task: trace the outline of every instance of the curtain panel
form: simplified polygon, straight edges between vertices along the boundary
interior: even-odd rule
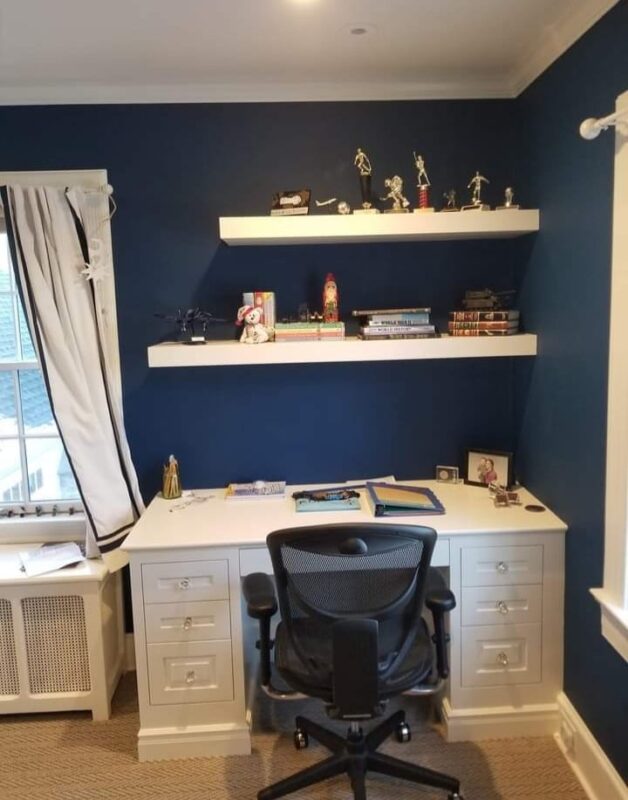
[[[98,234],[109,218],[102,218],[102,202],[98,218],[88,194],[77,188],[67,190],[51,187],[0,186],[11,255],[24,308],[55,418],[84,506],[87,525],[87,555],[102,555],[111,570],[119,568],[128,561],[119,548],[144,509],[124,429],[116,339],[111,330],[115,317],[113,274],[110,249]]]

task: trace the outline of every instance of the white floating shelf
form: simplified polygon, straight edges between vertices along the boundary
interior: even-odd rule
[[[203,345],[189,345],[171,342],[162,343],[148,348],[149,367],[188,367],[351,362],[525,356],[534,356],[537,352],[537,337],[533,334],[519,334],[505,337],[444,337],[431,339],[388,340],[373,342],[352,338],[329,342],[286,342],[251,345],[242,344],[236,341],[221,341],[209,342]]]
[[[220,238],[229,245],[265,245],[350,243],[388,241],[443,240],[489,238],[510,238],[539,231],[539,210],[510,210],[361,215],[322,215],[282,217],[223,217],[219,219]]]

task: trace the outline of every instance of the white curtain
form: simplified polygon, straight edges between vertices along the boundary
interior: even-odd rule
[[[101,233],[108,220],[102,216],[102,198],[94,204],[93,195],[78,189],[65,190],[52,187],[7,186],[0,188],[12,258],[34,345],[37,351],[53,411],[84,506],[86,515],[88,555],[101,554],[112,571],[128,561],[119,547],[144,509],[124,430],[115,323],[114,285],[109,238]]]

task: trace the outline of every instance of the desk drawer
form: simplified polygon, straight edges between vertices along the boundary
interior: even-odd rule
[[[470,627],[463,628],[461,632],[462,676],[462,685],[466,687],[523,684],[541,682],[541,624],[536,624]]]
[[[217,601],[178,603],[163,603],[149,604],[145,606],[145,620],[146,638],[149,643],[222,639],[231,638],[229,603],[225,600]]]
[[[229,596],[228,573],[228,561],[213,561],[185,562],[146,564],[142,565],[142,579],[144,598],[144,603],[160,603],[188,601],[227,600]]]
[[[523,623],[540,623],[542,619],[542,585],[530,585],[494,587],[475,587],[462,589],[461,606],[461,615],[462,625],[497,625]]]
[[[268,548],[264,547],[262,548],[244,548],[240,549],[240,574],[242,577],[255,572],[261,572],[269,574],[273,574],[272,564]],[[450,559],[449,540],[438,538],[436,544],[431,562],[431,566],[438,567],[445,567],[450,565]]]
[[[462,586],[468,587],[481,586],[499,586],[517,584],[529,584],[542,583],[543,559],[543,545],[534,545],[530,546],[472,547],[462,548]]]
[[[154,705],[225,701],[233,699],[233,679],[231,641],[214,641],[212,642],[196,642],[152,644],[147,645],[150,702]]]

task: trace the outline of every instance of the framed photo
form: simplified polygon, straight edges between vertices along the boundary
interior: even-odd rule
[[[509,489],[513,484],[514,479],[513,470],[513,453],[470,448],[466,450],[465,461],[465,484],[489,487],[487,486],[492,483],[496,483]]]
[[[450,483],[459,483],[459,470],[457,466],[437,465],[435,469],[436,477],[437,482]]]

